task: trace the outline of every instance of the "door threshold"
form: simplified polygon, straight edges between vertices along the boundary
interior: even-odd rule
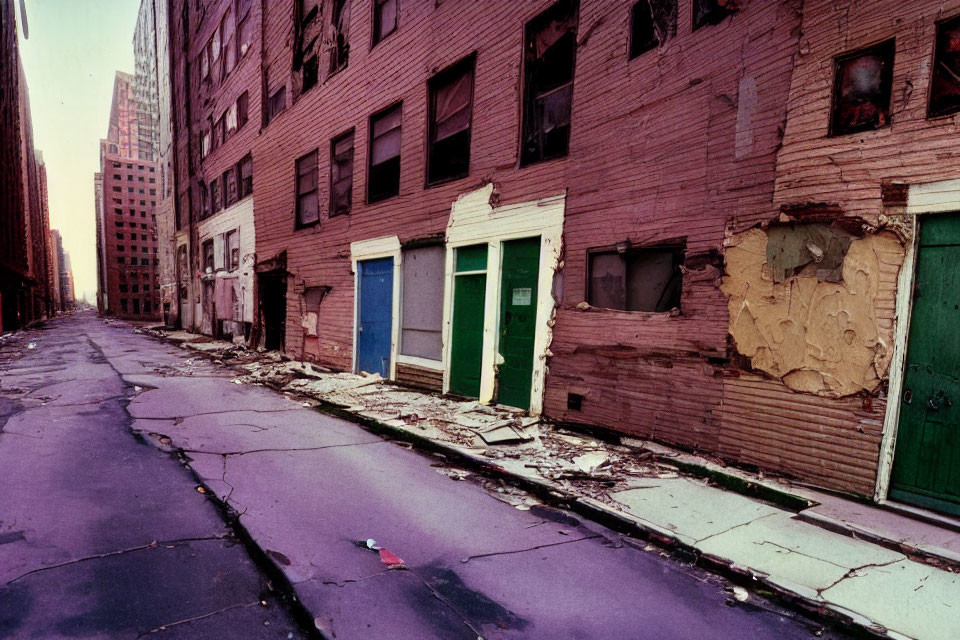
[[[921,507],[906,503],[888,499],[879,505],[883,508],[916,520],[954,531],[960,533],[960,518]]]

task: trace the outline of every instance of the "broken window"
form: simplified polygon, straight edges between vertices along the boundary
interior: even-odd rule
[[[429,81],[430,111],[427,180],[430,184],[463,177],[469,173],[474,65],[473,56],[442,72]]]
[[[830,135],[842,135],[880,128],[889,124],[893,64],[895,47],[892,39],[875,46],[837,58],[835,65],[835,79],[830,124]]]
[[[370,155],[367,185],[367,198],[370,203],[381,201],[399,194],[401,149],[402,104],[397,104],[371,117],[370,122]]]
[[[201,72],[201,77],[204,81],[209,78],[210,65],[209,56],[209,51],[208,47],[204,47],[200,54],[199,58],[199,65]]]
[[[133,305],[133,313],[139,315],[140,313],[140,299],[136,298],[135,297],[132,301]]]
[[[240,265],[239,233],[236,229],[229,232],[225,235],[224,246],[224,264],[227,269],[232,271],[238,269]]]
[[[296,226],[299,228],[319,223],[318,178],[318,154],[316,150],[297,160],[296,166],[297,170],[296,187],[297,191],[296,220]]]
[[[931,82],[931,86],[928,110],[929,117],[942,116],[960,111],[960,16],[936,24],[936,41]]]
[[[224,207],[226,208],[232,206],[237,200],[237,184],[235,168],[231,167],[222,174],[224,194],[223,193]]]
[[[664,312],[680,307],[682,280],[681,265],[683,261],[683,250],[676,248],[648,248],[635,250],[595,252],[589,254],[589,282],[588,301],[591,306],[629,311]]]
[[[676,35],[677,17],[677,0],[638,0],[633,6],[631,12],[630,58],[636,57],[664,43],[667,39]]]
[[[202,243],[203,266],[206,273],[213,273],[215,268],[214,247],[213,239],[208,239]]]
[[[220,185],[219,180],[214,180],[210,182],[209,191],[210,192],[211,214],[215,214],[220,210],[222,205]]]
[[[225,135],[230,132],[234,131],[238,128],[237,117],[237,107],[235,102],[228,107],[224,117]]]
[[[373,11],[374,11],[373,24],[373,47],[380,42],[393,32],[397,28],[398,22],[398,4],[399,0],[374,0]]]
[[[525,33],[523,107],[523,134],[520,164],[525,165],[567,155],[569,142],[571,110],[575,64],[578,0],[561,0],[527,24]]]
[[[128,301],[125,297],[120,300],[121,304],[122,313],[126,314],[128,311]]]
[[[304,61],[302,75],[302,87],[301,92],[305,92],[317,85],[318,81],[319,63],[317,54],[315,54]]]
[[[283,111],[286,106],[285,85],[282,85],[275,90],[268,100],[267,122],[272,121],[274,117]]]
[[[333,0],[333,9],[331,15],[331,29],[329,55],[329,74],[333,74],[347,66],[349,53],[348,31],[350,16],[350,0]]]
[[[694,0],[693,13],[693,30],[697,30],[701,27],[708,25],[716,25],[723,21],[726,17],[735,13],[739,10],[740,6],[742,0]]]
[[[252,22],[249,17],[245,18],[239,23],[237,31],[238,35],[238,45],[239,57],[243,57],[249,49],[252,43]]]
[[[211,135],[209,131],[203,131],[202,136],[201,148],[202,152],[201,156],[206,157],[210,153],[211,149]]]
[[[223,19],[221,27],[222,33],[223,55],[223,75],[224,77],[232,71],[236,64],[236,59],[235,22],[232,12],[228,10]]]
[[[349,213],[352,205],[353,168],[354,148],[354,130],[350,131],[331,141],[330,206],[329,213],[330,217]]]
[[[442,360],[442,341],[441,336],[443,309],[443,282],[445,255],[445,249],[441,244],[403,250],[402,256],[402,295],[401,354],[438,361]]]
[[[249,115],[249,95],[247,91],[244,91],[237,99],[236,105],[237,129],[242,128],[248,120]]]
[[[237,170],[239,175],[238,186],[238,198],[242,199],[252,194],[253,185],[252,168],[252,156],[248,154],[238,164]]]

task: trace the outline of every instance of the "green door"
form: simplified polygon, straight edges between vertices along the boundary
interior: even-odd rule
[[[920,238],[915,277],[915,285],[905,375],[890,492],[892,498],[960,515],[960,216],[954,215],[921,218]]]
[[[483,331],[485,304],[487,255],[487,244],[460,248],[456,249],[455,262],[453,324],[451,348],[449,391],[474,398],[479,396],[480,387]]]
[[[524,409],[529,409],[532,382],[538,289],[540,246],[540,237],[502,243],[502,270],[500,300],[500,329],[498,349],[503,360],[498,369],[498,386],[497,403]]]

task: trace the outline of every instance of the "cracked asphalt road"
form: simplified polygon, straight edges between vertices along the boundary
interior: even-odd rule
[[[168,452],[179,452],[206,488],[238,514],[239,524],[283,573],[323,634],[339,639],[637,639],[842,637],[753,595],[744,604],[732,599],[728,583],[563,511],[547,508],[523,512],[493,498],[476,482],[454,481],[436,469],[444,463],[379,437],[350,422],[315,411],[268,389],[231,384],[232,373],[192,354],[132,332],[128,325],[108,325],[88,313],[52,321],[36,340],[38,346],[0,372],[0,638],[134,637],[166,625],[158,638],[249,638],[298,636],[294,624],[274,601],[258,606],[265,581],[244,550],[230,539],[220,514],[196,489],[191,475]],[[386,570],[376,553],[356,544],[372,537],[406,561],[406,570]]]
[[[241,544],[236,542],[213,504],[197,491],[191,475],[175,459],[134,438],[125,404],[135,392],[104,357],[86,329],[102,324],[89,317],[54,321],[34,339],[40,346],[0,369],[0,638],[137,638],[145,635],[162,640],[185,638],[303,638],[287,612],[269,592],[266,581]]]

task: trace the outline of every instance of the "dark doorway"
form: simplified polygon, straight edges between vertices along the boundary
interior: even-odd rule
[[[285,276],[272,274],[260,274],[258,282],[260,294],[260,309],[264,334],[264,347],[268,350],[284,350],[285,340],[285,333],[287,285]]]

